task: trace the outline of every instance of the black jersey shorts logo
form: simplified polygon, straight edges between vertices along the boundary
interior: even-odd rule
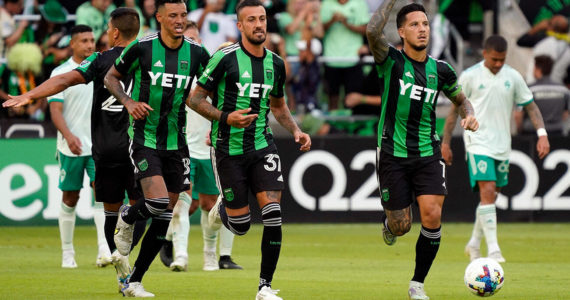
[[[226,188],[228,189],[224,189],[224,196],[227,201],[232,201],[234,198],[234,194],[232,188]]]
[[[146,159],[144,159],[138,163],[138,165],[139,169],[143,172],[147,170],[148,168],[148,163]]]

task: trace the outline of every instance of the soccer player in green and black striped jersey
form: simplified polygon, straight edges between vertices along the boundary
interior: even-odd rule
[[[139,201],[132,207],[121,207],[114,238],[117,249],[124,256],[131,248],[133,223],[138,220],[152,218],[152,222],[145,235],[138,258],[135,263],[128,285],[122,290],[125,296],[145,297],[154,295],[145,291],[141,283],[143,275],[162,246],[172,214],[172,209],[178,199],[179,193],[189,189],[190,160],[184,131],[186,118],[185,103],[193,77],[201,75],[210,55],[202,46],[182,35],[186,25],[187,10],[184,0],[158,0],[156,4],[157,10],[156,17],[161,26],[161,31],[132,42],[123,52],[105,77],[105,84],[110,92],[126,107],[132,118],[129,133],[131,140],[130,150],[131,160],[135,168],[135,176],[142,188],[144,195],[144,201]],[[134,84],[131,98],[125,94],[119,80],[129,74],[133,76]]]
[[[367,36],[383,88],[380,120],[378,130],[377,172],[380,185],[381,203],[385,211],[382,218],[384,242],[392,246],[396,241],[396,236],[401,236],[411,229],[411,213],[410,206],[414,195],[419,206],[422,229],[416,245],[415,271],[408,290],[409,299],[429,299],[425,293],[423,283],[438,250],[441,238],[441,210],[446,193],[445,178],[445,165],[441,156],[438,136],[435,131],[435,108],[439,92],[442,91],[457,107],[463,119],[462,126],[469,130],[476,130],[478,126],[472,107],[458,85],[456,74],[449,64],[429,57],[426,50],[430,34],[429,22],[423,6],[419,4],[410,4],[403,7],[397,14],[397,27],[404,46],[401,52],[389,46],[382,31],[387,22],[391,10],[396,0],[386,0],[374,13],[367,27]]]
[[[283,96],[283,87],[286,75],[283,60],[279,56],[263,47],[266,36],[266,13],[262,3],[257,0],[242,0],[236,8],[238,20],[237,25],[242,37],[240,42],[217,51],[210,60],[189,102],[189,106],[203,116],[212,121],[211,141],[214,149],[213,156],[219,189],[222,195],[210,212],[210,224],[219,216],[225,226],[237,235],[244,235],[250,227],[250,211],[248,203],[248,193],[251,189],[256,196],[261,211],[264,228],[262,242],[262,256],[259,289],[256,299],[281,299],[271,287],[271,283],[278,259],[281,246],[281,209],[280,204],[281,192],[284,188],[281,164],[268,123],[268,113],[273,113],[280,124],[292,133],[296,142],[301,143],[301,151],[309,151],[311,143],[310,137],[299,129],[286,106]],[[206,96],[211,93],[213,101],[211,105],[207,100]]]

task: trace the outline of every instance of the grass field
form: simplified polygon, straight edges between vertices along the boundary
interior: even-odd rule
[[[273,285],[284,299],[407,299],[407,287],[413,272],[415,243],[419,232],[419,224],[414,224],[412,231],[390,248],[383,244],[377,224],[289,225],[283,226],[284,240],[281,256]],[[0,275],[1,299],[119,299],[113,268],[99,269],[95,267],[96,249],[95,227],[77,227],[74,240],[78,269],[60,269],[61,257],[58,227],[0,227]],[[570,263],[570,224],[499,224],[499,241],[507,261],[503,264],[506,280],[503,289],[492,299],[570,299],[569,277]],[[190,263],[187,273],[174,273],[163,266],[157,257],[143,281],[145,288],[162,299],[254,299],[258,280],[261,226],[254,226],[246,236],[235,238],[233,258],[246,269],[242,271],[227,270],[214,272],[202,272],[202,241],[199,226],[193,225],[189,241]],[[462,251],[471,231],[471,224],[444,224],[440,250],[426,282],[426,290],[431,299],[475,299],[463,284],[463,272],[469,261]]]

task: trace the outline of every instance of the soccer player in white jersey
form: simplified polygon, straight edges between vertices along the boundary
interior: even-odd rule
[[[538,141],[536,146],[538,156],[541,160],[548,154],[550,148],[542,116],[537,105],[533,100],[533,96],[522,77],[516,70],[505,64],[507,49],[507,43],[505,39],[497,34],[485,39],[483,54],[484,60],[461,73],[459,81],[466,96],[470,99],[475,111],[475,116],[480,123],[479,131],[474,132],[464,131],[464,139],[471,186],[474,191],[479,191],[480,202],[476,210],[476,216],[472,235],[465,249],[471,260],[481,257],[480,248],[481,239],[485,237],[489,257],[501,262],[505,261],[497,240],[497,226],[495,200],[501,188],[508,184],[509,157],[511,150],[511,134],[510,125],[514,105],[523,106],[537,131]],[[453,110],[447,118],[445,125],[442,146],[442,155],[448,165],[452,163],[452,153],[450,147],[451,134],[456,123],[457,113]]]
[[[211,122],[189,108],[186,108],[187,114],[186,130],[191,162],[191,178],[192,186],[191,190],[180,193],[179,199],[173,211],[173,216],[168,231],[166,239],[171,240],[174,252],[174,260],[169,265],[172,271],[186,271],[188,259],[187,245],[190,228],[189,215],[193,214],[199,204],[201,211],[200,223],[202,230],[204,244],[203,253],[204,262],[203,271],[213,271],[221,269],[242,269],[242,267],[236,264],[231,258],[234,236],[227,228],[213,229],[208,222],[208,213],[215,203],[219,194],[216,184],[210,156],[210,147],[207,143],[207,139],[211,126]],[[184,35],[202,44],[196,23],[188,21]],[[170,255],[168,243],[165,243],[161,252],[161,260],[166,264],[169,259],[164,257]],[[217,260],[216,251],[216,246],[218,234],[220,238],[220,261]],[[231,42],[221,44],[219,48],[231,45]],[[192,89],[197,84],[193,82]]]
[[[88,174],[92,187],[95,177],[95,168],[91,153],[92,142],[91,137],[91,110],[93,94],[93,82],[86,85],[82,84],[70,87],[63,91],[48,98],[53,123],[58,130],[57,147],[57,153],[60,168],[59,187],[63,193],[62,203],[58,219],[62,246],[62,268],[76,268],[75,255],[73,244],[73,238],[75,223],[75,210],[83,184],[84,172]],[[78,25],[72,28],[70,46],[73,53],[71,58],[52,72],[51,77],[71,71],[78,67],[80,63],[92,54],[95,48],[94,36],[91,28],[85,25]],[[97,266],[103,267],[111,263],[111,254],[105,238],[104,227],[105,218],[102,203],[95,203],[94,218],[97,230],[98,244],[98,256],[96,262]]]

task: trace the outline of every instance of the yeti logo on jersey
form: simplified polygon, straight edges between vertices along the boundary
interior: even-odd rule
[[[239,92],[239,96],[247,96],[251,98],[265,98],[267,97],[267,93],[272,90],[272,86],[271,85],[256,83],[246,83],[242,85],[241,83],[237,82],[236,83],[237,88],[238,86]],[[262,95],[260,97],[260,91],[262,91]],[[247,93],[245,91],[249,90]]]
[[[182,86],[186,89],[191,81],[192,77],[184,75],[176,74],[164,73],[160,72],[154,73],[148,70],[148,73],[151,78],[151,85],[159,85],[163,87],[172,88],[172,87],[181,88]]]
[[[400,95],[409,95],[410,99],[418,101],[422,101],[433,104],[435,100],[436,91],[435,90],[420,86],[410,83],[406,83],[400,78]]]

